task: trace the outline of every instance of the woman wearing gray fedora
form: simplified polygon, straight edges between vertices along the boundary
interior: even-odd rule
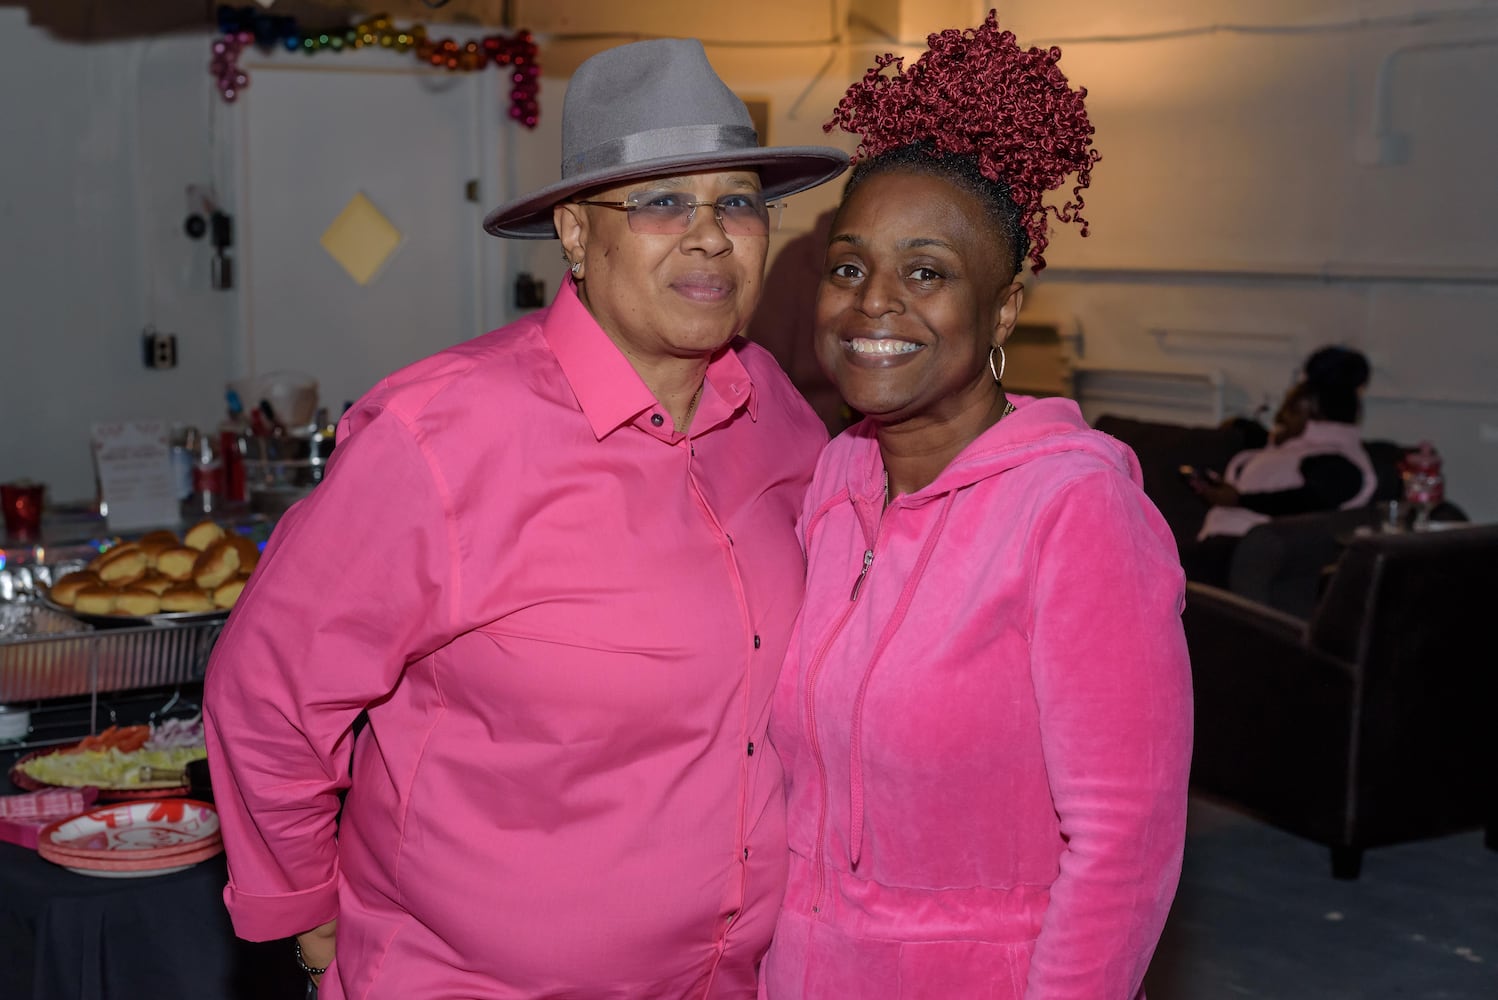
[[[205,693],[210,762],[231,876],[224,895],[238,934],[253,941],[296,937],[296,958],[327,998],[752,998],[783,890],[786,863],[781,763],[764,745],[770,697],[801,595],[802,559],[793,524],[826,431],[767,352],[739,336],[756,304],[778,200],[838,176],[848,158],[837,148],[760,148],[745,107],[714,73],[699,42],[660,39],[612,48],[581,64],[564,101],[561,180],[490,212],[484,228],[509,238],[560,239],[569,272],[550,307],[387,377],[344,415],[333,462],[318,489],[284,516],[215,648]]]

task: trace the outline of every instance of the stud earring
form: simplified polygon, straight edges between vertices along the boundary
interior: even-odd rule
[[[581,277],[581,275],[583,266],[581,261],[571,263],[570,271],[575,280]]]
[[[1002,384],[1002,376],[1006,366],[1006,360],[1002,346],[996,345],[989,350],[988,362],[992,376],[997,384]],[[999,356],[999,364],[995,369],[994,356],[996,350]]]

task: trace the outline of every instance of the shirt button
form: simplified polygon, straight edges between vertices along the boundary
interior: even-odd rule
[[[754,637],[753,642],[754,648],[757,649],[761,648],[761,638],[757,633]]]
[[[754,743],[751,740],[747,745],[747,755],[752,757],[754,753],[755,747]]]
[[[650,419],[652,424],[657,427],[663,426],[664,419],[661,414],[657,413],[652,415]]]
[[[743,851],[743,859],[748,860],[750,852],[749,848],[745,847]]]

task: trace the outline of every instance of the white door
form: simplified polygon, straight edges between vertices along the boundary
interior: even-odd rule
[[[239,209],[235,219],[241,322],[236,377],[292,369],[317,378],[320,401],[334,416],[385,375],[417,359],[496,325],[481,279],[496,257],[480,227],[486,206],[475,200],[472,180],[493,171],[498,131],[485,126],[485,116],[497,113],[483,88],[494,88],[492,74],[435,74],[417,69],[328,68],[328,60],[358,58],[353,52],[296,65],[288,54],[251,68],[251,84],[231,113],[239,118],[236,140]],[[320,242],[330,226],[359,194],[387,221],[400,242],[362,285]]]

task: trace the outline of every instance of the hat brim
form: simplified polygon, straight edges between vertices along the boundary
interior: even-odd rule
[[[799,193],[836,178],[848,167],[849,154],[831,147],[808,146],[743,149],[661,158],[618,168],[577,175],[550,185],[494,209],[484,218],[484,230],[494,236],[522,239],[558,239],[553,220],[553,207],[573,196],[591,190],[647,178],[715,170],[752,169],[759,173],[762,191],[767,200],[775,200]]]

